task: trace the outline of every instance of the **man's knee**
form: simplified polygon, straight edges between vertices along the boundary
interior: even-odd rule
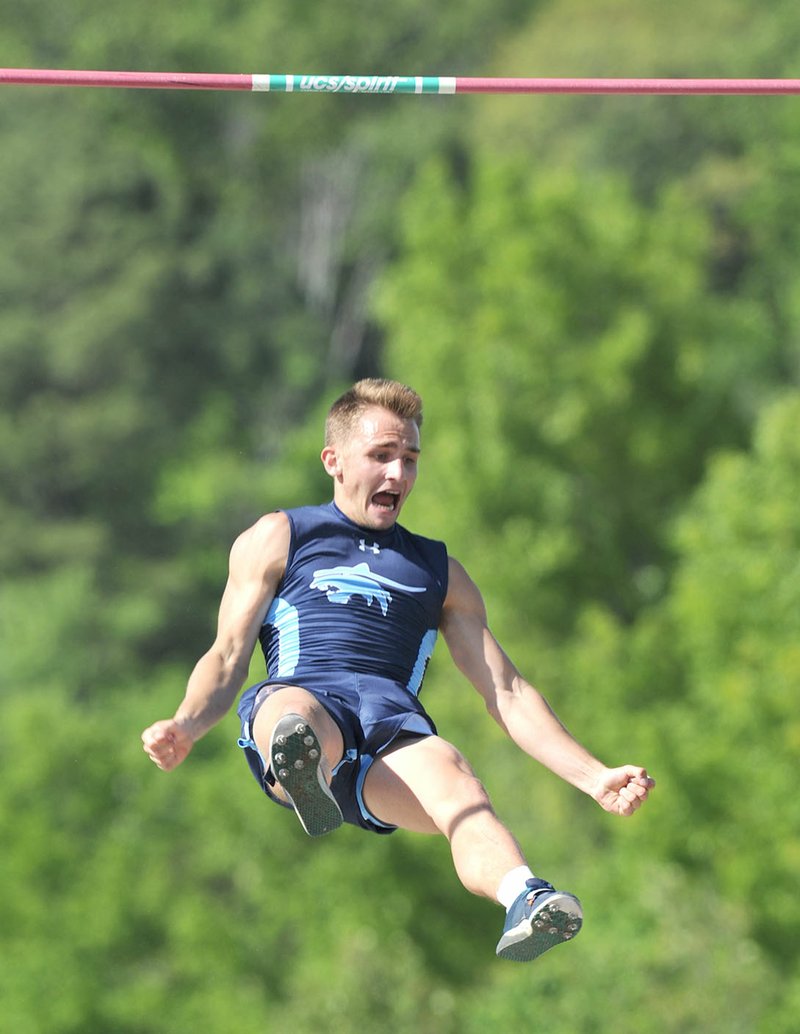
[[[282,686],[273,689],[260,701],[256,700],[257,711],[253,723],[253,737],[263,756],[268,757],[274,727],[281,718],[289,714],[296,714],[311,726],[319,739],[326,768],[330,771],[341,759],[344,749],[343,738],[338,726],[327,710],[313,694],[300,687]]]

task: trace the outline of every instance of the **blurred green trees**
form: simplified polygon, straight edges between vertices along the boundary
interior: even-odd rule
[[[224,1034],[242,1023],[268,1031],[384,1031],[793,1032],[800,998],[796,776],[800,729],[793,707],[800,675],[800,397],[798,393],[798,104],[793,98],[375,98],[288,97],[2,87],[0,94],[0,527],[0,845],[0,1030],[23,1034]],[[420,482],[405,514],[409,526],[445,539],[483,587],[497,635],[579,737],[607,761],[647,764],[660,786],[633,822],[616,821],[511,749],[442,652],[435,655],[424,693],[442,732],[463,746],[540,871],[581,896],[588,920],[580,939],[531,968],[500,964],[491,954],[502,914],[462,892],[439,840],[402,834],[372,839],[349,828],[317,845],[261,798],[235,747],[235,721],[224,721],[169,778],[145,762],[138,731],[174,708],[194,659],[210,638],[230,540],[263,510],[324,498],[328,488],[316,461],[326,403],[352,377],[379,372],[409,380],[427,401]],[[797,43],[793,7],[718,3],[653,10],[621,0],[530,5],[476,1],[436,13],[414,0],[378,10],[364,0],[259,5],[203,0],[189,11],[160,5],[1,3],[5,65],[216,71],[348,71],[570,75],[791,75]]]

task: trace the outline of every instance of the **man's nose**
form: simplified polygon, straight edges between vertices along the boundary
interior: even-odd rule
[[[401,457],[398,457],[387,463],[385,467],[385,472],[388,479],[395,480],[401,480],[403,473],[403,461]]]

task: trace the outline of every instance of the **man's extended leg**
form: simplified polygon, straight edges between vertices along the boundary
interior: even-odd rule
[[[363,793],[366,806],[381,821],[417,832],[444,834],[449,841],[456,871],[463,885],[473,893],[496,901],[496,892],[502,878],[509,870],[526,864],[520,846],[509,830],[498,819],[485,789],[466,760],[457,749],[440,737],[430,736],[407,742],[377,758],[366,777]]]
[[[508,877],[518,873],[519,887],[508,908],[506,925],[496,953],[519,962],[533,959],[556,944],[574,937],[583,921],[579,902],[571,895],[557,891],[549,884],[533,877],[516,839],[497,817],[485,789],[459,750],[440,738],[431,736],[406,743],[375,760],[367,775],[364,788],[364,802],[375,816],[385,822],[414,831],[444,834],[449,841],[456,873],[469,891],[496,901],[501,884],[507,891]]]
[[[325,709],[312,694],[300,688],[287,686],[272,690],[259,706],[253,724],[253,737],[263,758],[267,759],[275,780],[272,793],[293,806],[303,827],[310,836],[318,836],[336,829],[342,822],[341,812],[329,789],[332,770],[341,758],[344,744],[339,728]]]

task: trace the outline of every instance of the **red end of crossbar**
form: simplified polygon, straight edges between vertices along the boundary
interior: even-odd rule
[[[41,69],[0,69],[0,83],[13,84],[62,86],[113,87],[120,88],[210,90],[252,90],[252,76],[248,74],[193,74],[146,72],[50,70]]]
[[[456,78],[456,92],[471,93],[511,93],[574,94],[670,94],[681,95],[704,94],[800,94],[800,79],[722,79],[608,78]]]

